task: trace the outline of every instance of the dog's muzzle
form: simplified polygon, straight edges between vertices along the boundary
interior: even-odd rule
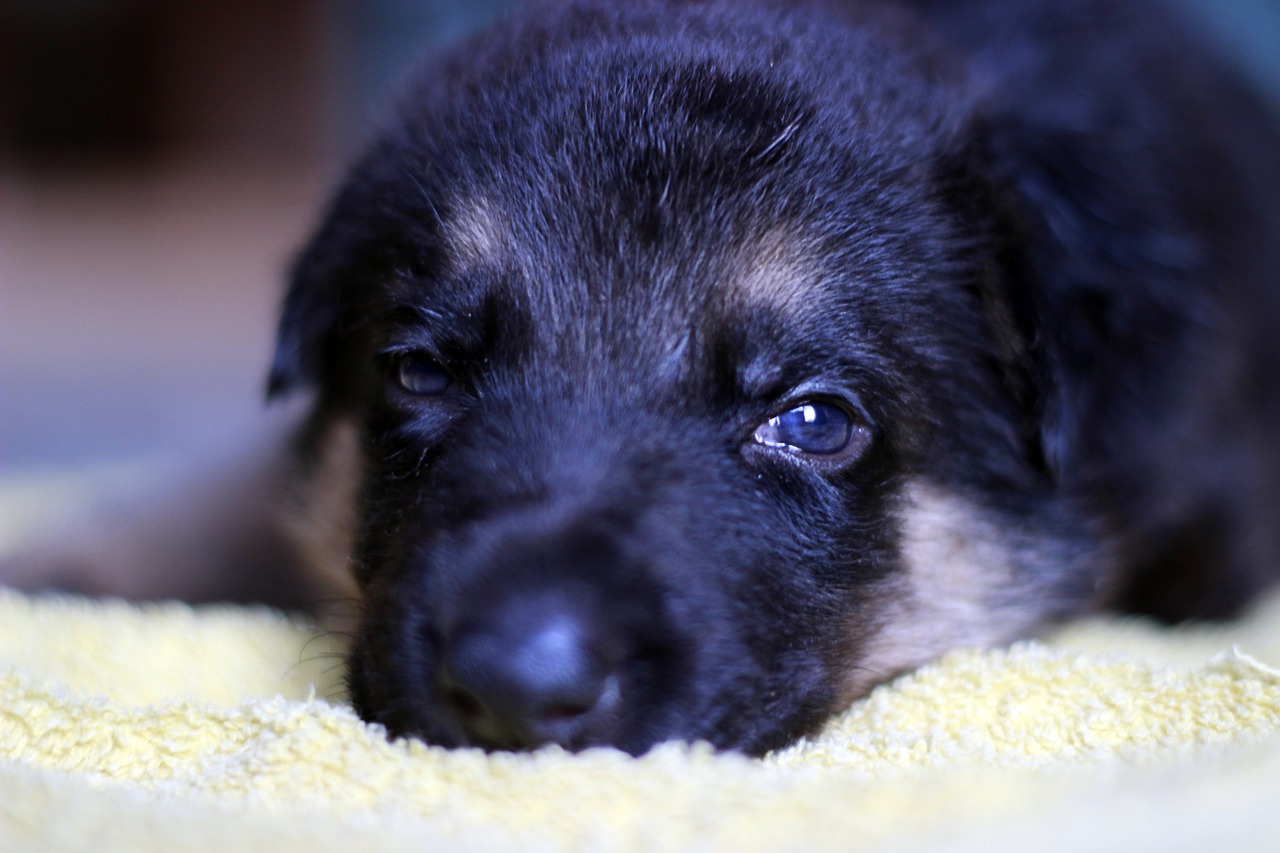
[[[436,674],[438,693],[472,743],[498,749],[525,749],[546,743],[573,744],[608,726],[620,702],[620,679],[617,670],[622,662],[622,643],[610,634],[590,595],[574,595],[566,589],[511,594],[503,600],[473,603],[457,628],[446,637]]]
[[[553,743],[573,750],[614,740],[626,706],[651,698],[650,675],[671,638],[662,615],[662,597],[646,579],[645,562],[628,556],[617,532],[580,518],[560,525],[517,513],[493,525],[482,523],[433,560],[443,575],[441,608],[429,622],[427,646],[435,650],[430,678],[443,728],[460,733],[469,744],[490,749],[523,750]]]

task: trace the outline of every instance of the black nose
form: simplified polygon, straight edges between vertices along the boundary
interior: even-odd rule
[[[572,747],[617,701],[618,681],[614,671],[616,662],[598,622],[580,608],[534,601],[509,605],[467,623],[448,637],[437,675],[441,694],[475,744],[497,748],[522,749],[553,742]]]

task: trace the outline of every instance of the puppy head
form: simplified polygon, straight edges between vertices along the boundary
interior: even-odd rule
[[[680,6],[684,27],[658,22],[677,11],[638,4],[605,15],[574,9],[502,31],[431,67],[350,175],[297,268],[283,318],[272,389],[313,386],[317,401],[308,446],[315,466],[357,470],[349,551],[364,610],[350,665],[351,699],[365,718],[435,743],[505,748],[611,745],[636,753],[673,737],[759,753],[795,740],[878,681],[956,645],[1004,640],[1045,615],[1057,577],[1046,577],[1036,556],[1069,544],[1039,539],[1026,509],[1044,474],[1028,444],[983,285],[995,264],[970,200],[956,205],[951,165],[962,145],[963,101],[924,59],[887,48],[873,28],[836,28],[797,14]]]

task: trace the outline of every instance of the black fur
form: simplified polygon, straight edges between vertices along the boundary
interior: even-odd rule
[[[312,387],[318,400],[300,452],[318,465],[335,422],[359,424],[364,466],[354,567],[365,605],[350,672],[351,699],[365,718],[436,743],[507,748],[609,744],[637,753],[672,737],[762,753],[805,735],[889,670],[852,678],[890,624],[903,583],[909,486],[925,482],[1007,533],[1008,583],[989,598],[993,636],[1014,636],[1091,607],[1122,606],[1174,619],[1229,614],[1280,571],[1277,320],[1280,220],[1279,139],[1259,103],[1157,9],[1140,2],[1017,0],[809,3],[589,0],[542,7],[424,66],[345,183],[294,271],[271,380],[272,393]],[[804,400],[831,401],[855,418],[867,445],[828,459],[763,446],[751,439],[757,425]],[[503,713],[507,659],[558,637],[573,648],[552,661],[602,688],[530,714]],[[450,376],[448,389],[423,397],[396,387],[405,359],[434,360]],[[763,265],[776,279],[754,293],[742,283]]]

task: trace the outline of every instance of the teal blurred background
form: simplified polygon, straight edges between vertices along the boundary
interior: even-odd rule
[[[206,452],[256,430],[264,419],[261,390],[283,270],[361,133],[417,54],[484,25],[512,5],[512,0],[38,0],[0,0],[0,475]],[[1280,101],[1280,3],[1275,0],[1168,0],[1223,43],[1240,65]]]

